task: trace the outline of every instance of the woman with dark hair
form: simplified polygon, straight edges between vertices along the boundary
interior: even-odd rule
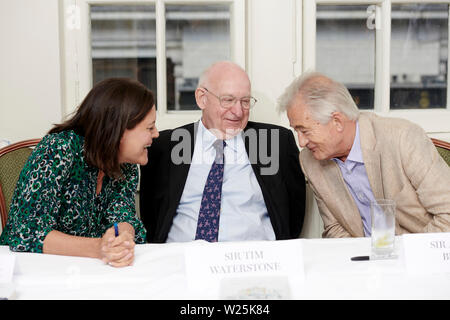
[[[130,265],[134,259],[134,244],[146,242],[146,232],[141,221],[136,217],[135,196],[138,180],[138,164],[144,165],[148,162],[147,149],[159,134],[155,126],[156,112],[152,92],[138,82],[130,79],[112,78],[103,81],[94,86],[71,118],[61,124],[55,125],[34,149],[20,175],[13,197],[6,225],[0,238],[0,244],[9,245],[11,250],[98,258],[113,266],[120,267]]]

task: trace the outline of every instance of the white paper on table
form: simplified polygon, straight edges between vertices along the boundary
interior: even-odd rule
[[[405,257],[405,261],[407,272],[411,274],[449,273],[450,273],[450,233],[427,233],[423,234],[402,234]]]
[[[268,297],[273,298],[280,296],[282,298],[289,298],[290,292],[289,287],[281,284],[291,281],[304,281],[304,271],[302,247],[302,240],[297,240],[270,241],[226,242],[214,243],[196,242],[186,248],[185,253],[187,282],[190,289],[195,292],[216,292],[222,296],[233,297],[238,296],[242,297],[243,291],[249,288],[256,294],[267,294]],[[256,287],[253,285],[258,277],[260,286]],[[273,279],[280,279],[279,284]]]
[[[11,254],[0,254],[0,283],[8,283],[12,282],[13,275],[15,262],[15,255]]]
[[[15,285],[12,283],[0,283],[0,300],[8,300],[15,299]]]
[[[293,298],[292,297],[288,276],[266,276],[260,277],[252,276],[250,277],[223,278],[220,283],[219,299],[230,300],[284,300]]]
[[[13,281],[12,283],[15,263],[15,255],[11,254],[0,254],[0,300],[5,299],[12,299],[14,295],[15,291]]]

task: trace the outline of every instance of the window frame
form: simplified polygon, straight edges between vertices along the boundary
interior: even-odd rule
[[[246,0],[120,0],[64,0],[62,8],[63,34],[62,49],[63,67],[62,76],[64,84],[63,89],[64,103],[63,116],[67,116],[75,110],[92,87],[92,63],[91,48],[90,5],[153,5],[155,9],[156,29],[156,70],[158,106],[157,114],[158,130],[171,128],[191,122],[199,120],[201,116],[201,110],[186,110],[178,111],[167,110],[166,44],[165,39],[166,33],[165,5],[185,5],[226,4],[230,5],[230,33],[231,59],[246,70],[246,33]]]
[[[447,102],[445,108],[421,110],[415,109],[403,109],[401,110],[391,109],[390,102],[390,80],[391,28],[391,5],[424,3],[424,1],[414,0],[321,0],[302,0],[303,8],[303,34],[302,45],[303,51],[302,60],[302,70],[314,70],[316,63],[316,13],[317,5],[374,5],[376,10],[375,51],[375,75],[374,98],[374,109],[369,111],[384,116],[405,118],[422,126],[427,133],[446,133],[450,131],[450,46],[448,51],[447,68]],[[449,4],[449,41],[450,39],[450,0],[431,0],[425,2],[428,4]]]

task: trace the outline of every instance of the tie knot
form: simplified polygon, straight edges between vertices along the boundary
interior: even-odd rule
[[[214,149],[215,147],[216,153],[215,162],[218,163],[222,164],[223,162],[224,147],[226,146],[226,142],[224,140],[220,140],[218,139],[213,143]]]
[[[213,144],[213,145],[216,150],[220,149],[224,150],[223,149],[226,145],[226,144],[225,140],[223,140],[217,139]]]

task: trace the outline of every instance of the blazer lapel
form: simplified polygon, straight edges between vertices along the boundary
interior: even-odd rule
[[[257,138],[252,140],[253,134],[248,134],[249,138],[244,138],[245,148],[251,164],[252,168],[261,190],[264,200],[272,225],[274,231],[277,239],[281,236],[281,224],[280,218],[281,216],[278,212],[278,207],[274,201],[277,195],[278,190],[274,190],[273,187],[275,180],[279,178],[279,174],[271,175],[262,175],[261,172],[263,165],[261,161],[260,146],[260,133],[258,129],[254,127],[253,122],[249,122],[244,130],[244,134],[248,130],[255,130]],[[270,147],[271,145],[271,136],[269,133],[267,143],[268,152],[271,153]],[[255,143],[257,146],[250,146],[250,142]],[[256,152],[256,160],[254,158]]]
[[[384,194],[381,171],[381,167],[380,154],[376,148],[376,141],[371,122],[369,116],[362,113],[359,120],[360,132],[361,146],[363,157],[364,163],[371,188],[375,199],[384,199]]]
[[[347,186],[342,176],[339,166],[332,160],[324,160],[319,162],[323,168],[324,176],[323,183],[327,184],[330,191],[330,197],[336,198],[336,200],[328,203],[329,209],[335,216],[338,221],[343,225],[346,230],[350,230],[352,236],[360,237],[364,236],[363,226],[359,210],[352,196],[348,190]]]
[[[169,165],[169,211],[170,219],[173,219],[177,207],[182,195],[186,181],[192,159],[193,154],[196,135],[198,127],[198,121],[185,127],[189,134],[190,151],[189,162],[187,163],[175,164],[170,156]],[[170,141],[170,153],[173,149],[177,144],[182,142],[182,140],[177,141]]]
[[[259,136],[257,130],[253,128],[249,122],[245,128],[244,131],[244,141],[246,152],[248,156],[254,172],[260,185],[261,185],[262,181],[261,180],[260,169],[261,171],[261,165],[259,153]],[[250,140],[252,139],[247,139],[245,138],[245,134],[249,129],[254,130],[255,130],[256,134],[256,141],[251,141],[257,144],[251,148],[256,148],[256,152],[252,149],[252,154],[254,157],[253,153],[257,153],[256,154],[256,159],[252,159],[250,153]]]
[[[252,140],[253,135],[249,135],[248,139],[244,138],[244,142],[246,151],[250,161],[253,171],[262,190],[264,197],[267,193],[266,187],[264,181],[264,176],[261,175],[261,171],[262,165],[260,157],[260,152],[259,148],[260,140],[259,133],[257,129],[253,127],[251,122],[249,122],[244,130],[244,134],[249,130],[255,130],[256,134],[256,141]],[[250,142],[257,144],[251,148]],[[268,149],[270,146],[270,141],[268,141]],[[256,154],[256,159],[253,158]]]

